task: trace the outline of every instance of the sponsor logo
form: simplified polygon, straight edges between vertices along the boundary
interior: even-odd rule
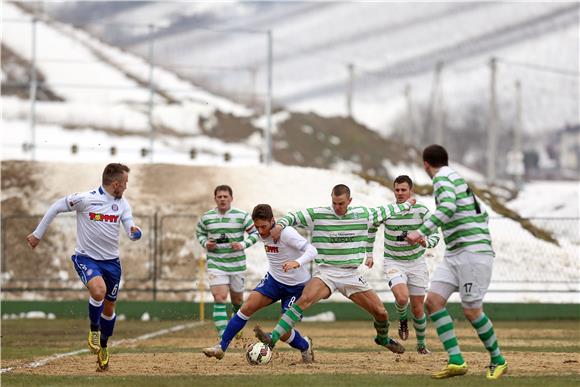
[[[88,269],[87,271],[87,275],[91,276],[90,275],[94,272],[93,271],[92,269]]]
[[[112,223],[117,223],[119,219],[119,215],[110,215],[90,212],[89,215],[90,220],[95,221],[100,221]]]
[[[264,245],[266,253],[279,253],[279,248],[278,246],[274,246]]]
[[[117,204],[112,204],[112,210],[114,211],[118,211],[119,208]]]
[[[354,233],[339,232],[330,236],[330,242],[333,243],[350,243],[354,242]]]

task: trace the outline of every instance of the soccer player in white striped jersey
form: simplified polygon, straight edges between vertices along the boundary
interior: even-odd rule
[[[233,199],[233,192],[231,187],[227,185],[219,185],[214,191],[215,208],[203,214],[197,225],[196,235],[199,242],[207,251],[207,268],[210,288],[214,299],[213,320],[220,339],[228,323],[227,309],[226,304],[229,291],[233,315],[237,312],[242,304],[243,298],[246,264],[246,258],[244,250],[257,242],[258,235],[253,225],[250,215],[244,211],[231,206]],[[249,236],[244,239],[245,233]]]
[[[231,341],[244,327],[252,315],[261,309],[280,300],[282,314],[300,297],[306,284],[310,279],[310,274],[305,266],[315,258],[317,251],[313,246],[292,227],[287,227],[282,231],[279,241],[274,241],[270,234],[271,230],[275,226],[275,221],[271,207],[267,204],[258,204],[252,212],[252,219],[264,245],[269,264],[268,271],[265,276],[252,292],[246,301],[228,323],[219,344],[203,349],[203,353],[207,356],[222,359]],[[293,329],[280,339],[301,352],[303,363],[311,363],[315,360],[310,338],[301,335],[298,330]]]
[[[141,230],[134,225],[131,208],[128,202],[122,196],[127,187],[129,168],[122,164],[115,163],[105,166],[102,177],[102,185],[97,189],[89,192],[73,194],[58,200],[50,207],[38,226],[27,238],[30,247],[36,248],[50,224],[59,213],[76,211],[77,225],[77,242],[74,254],[71,258],[81,280],[88,289],[90,295],[88,306],[90,325],[88,340],[89,349],[97,355],[97,362],[100,370],[107,370],[109,365],[108,339],[112,336],[116,320],[115,305],[119,290],[122,271],[119,256],[120,223],[122,223],[127,234],[131,240],[138,240],[141,236]]]
[[[439,235],[434,233],[420,240],[415,244],[409,244],[405,239],[407,233],[418,229],[425,219],[430,219],[430,213],[426,206],[416,203],[408,212],[395,215],[383,221],[384,229],[384,269],[389,285],[395,297],[395,305],[399,318],[399,337],[406,341],[409,335],[408,324],[408,304],[410,300],[413,317],[413,324],[416,332],[417,344],[417,353],[422,354],[429,354],[425,341],[425,337],[427,321],[424,311],[424,302],[428,280],[428,271],[424,256],[425,248],[434,248],[439,241]],[[397,203],[402,204],[411,197],[413,192],[413,183],[410,177],[406,175],[402,175],[395,178],[393,187]],[[379,223],[369,230],[369,244],[371,248],[375,240],[375,236]]]
[[[358,268],[366,259],[369,227],[397,213],[408,210],[415,202],[414,198],[405,203],[374,208],[360,207],[348,207],[352,200],[349,187],[341,183],[333,188],[331,195],[332,206],[311,208],[289,213],[278,221],[271,233],[274,239],[278,239],[284,227],[296,225],[310,229],[312,233],[312,243],[317,249],[318,255],[315,261],[318,265],[318,270],[305,288],[300,298],[284,314],[270,335],[256,327],[256,336],[263,342],[268,344],[271,348],[302,319],[304,311],[313,304],[330,296],[334,291],[338,291],[365,310],[374,317],[374,324],[377,334],[374,343],[385,347],[396,354],[406,351],[402,345],[388,335],[388,314],[381,300],[359,272]]]
[[[448,154],[441,145],[430,145],[423,150],[424,169],[433,180],[433,190],[437,207],[431,217],[425,221],[419,229],[408,234],[407,239],[410,243],[415,243],[428,236],[441,226],[447,247],[443,262],[435,269],[425,305],[449,358],[447,366],[431,376],[438,379],[467,374],[468,367],[462,356],[454,330],[453,321],[446,308],[446,303],[452,293],[459,291],[461,301],[465,317],[470,321],[491,357],[490,364],[486,373],[487,379],[499,379],[507,370],[507,362],[501,353],[492,323],[483,310],[483,300],[490,283],[495,253],[492,246],[488,223],[488,215],[462,177],[448,165]]]

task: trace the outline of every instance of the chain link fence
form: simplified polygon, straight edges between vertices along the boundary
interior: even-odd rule
[[[135,215],[135,222],[142,228],[144,237],[139,242],[133,242],[122,236],[120,245],[123,274],[121,289],[130,299],[149,300],[200,301],[210,295],[205,273],[204,251],[195,238],[195,227],[199,217],[194,214],[154,214]],[[577,249],[580,244],[579,218],[542,218],[530,219],[535,225],[551,232],[559,240],[559,245],[537,239],[515,222],[506,218],[492,218],[490,224],[496,257],[490,292],[542,292],[580,292],[580,257]],[[28,247],[25,238],[36,226],[40,220],[40,216],[15,216],[2,217],[2,291],[4,299],[74,299],[84,297],[83,286],[79,280],[70,259],[75,247],[76,223],[74,216],[61,216],[56,218],[38,247],[34,251]],[[248,290],[261,279],[267,270],[268,265],[262,244],[258,243],[247,250],[247,282]],[[366,275],[373,287],[382,295],[389,291],[382,270],[382,236],[379,231],[375,248],[375,266]],[[431,274],[442,258],[444,251],[444,242],[426,252],[426,260]]]

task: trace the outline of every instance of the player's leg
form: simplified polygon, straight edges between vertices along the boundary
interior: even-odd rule
[[[272,332],[269,338],[256,330],[256,334],[260,340],[264,341],[273,348],[283,335],[290,332],[295,327],[293,326],[302,319],[304,311],[312,305],[322,299],[330,297],[331,290],[326,283],[319,278],[313,277],[305,287],[301,296],[296,303],[289,307],[287,311],[283,315]]]
[[[288,344],[301,352],[303,363],[310,363],[314,362],[314,352],[312,346],[312,341],[309,337],[303,336],[301,334],[296,328],[291,330],[280,337],[280,340]],[[303,285],[298,285],[296,286],[285,286],[285,293],[281,300],[282,315],[301,297],[305,286]]]
[[[233,317],[229,320],[221,338],[220,343],[214,346],[205,348],[201,351],[208,357],[215,357],[219,360],[223,358],[232,340],[244,327],[252,315],[257,311],[271,304],[274,300],[256,291],[252,291],[246,301]]]
[[[408,325],[408,310],[409,294],[407,286],[408,280],[406,269],[407,262],[403,262],[391,259],[385,259],[384,265],[385,264],[384,270],[390,288],[395,298],[395,309],[397,312],[399,323],[399,328],[398,330],[399,336],[402,340],[406,340],[409,336]]]
[[[72,255],[71,259],[80,278],[87,288],[89,292],[88,309],[90,324],[87,343],[91,352],[96,353],[100,350],[100,325],[101,315],[103,308],[103,303],[106,292],[106,286],[99,268],[90,257]]]
[[[456,291],[457,287],[451,284],[434,280],[431,284],[431,288],[427,296],[425,305],[430,318],[436,329],[439,338],[444,348],[448,354],[448,364],[440,371],[431,375],[434,379],[440,379],[467,374],[468,367],[463,358],[455,332],[453,321],[445,306],[450,295]]]
[[[236,274],[234,275],[230,275],[230,285],[229,283],[232,316],[236,314],[236,313],[241,307],[243,303],[243,298],[245,287],[245,279],[243,274]]]
[[[218,334],[218,338],[222,339],[221,338],[224,331],[227,325],[228,319],[227,312],[227,308],[226,304],[229,290],[229,284],[225,283],[220,284],[210,284],[210,288],[214,301],[213,313],[212,316],[214,324]],[[227,275],[226,275],[222,276],[227,278]]]
[[[365,291],[357,292],[347,296],[356,304],[371,314],[374,318],[374,324],[377,334],[375,338],[375,343],[384,346],[395,353],[404,353],[404,347],[395,340],[388,336],[389,328],[388,314],[382,302],[374,290],[370,289]]]
[[[100,349],[98,353],[98,360],[99,368],[103,370],[107,369],[109,365],[108,339],[113,335],[116,319],[115,307],[119,289],[122,272],[119,259],[114,260],[101,262],[99,264],[102,270],[104,279],[107,289],[104,302],[104,307],[101,316],[101,326]]]
[[[424,309],[425,291],[423,288],[423,295],[415,295],[411,294],[410,299],[411,308],[413,316],[413,325],[416,333],[417,343],[417,352],[424,355],[430,353],[426,345],[426,336],[427,318]],[[413,291],[410,289],[410,293]]]
[[[465,264],[460,264],[458,272],[459,272],[460,282],[459,290],[465,317],[469,320],[487,350],[490,354],[490,365],[487,372],[487,378],[492,379],[497,379],[507,371],[507,364],[500,350],[497,338],[494,331],[492,322],[483,310],[483,300],[489,286],[491,279],[493,260],[493,256],[481,254],[471,254],[468,260],[464,260]]]
[[[409,267],[407,273],[407,287],[409,291],[410,301],[413,318],[413,325],[416,333],[417,343],[417,353],[424,355],[431,353],[427,348],[425,339],[426,333],[427,319],[424,308],[425,295],[429,280],[429,276],[427,266],[423,257],[421,257],[414,261],[409,262]]]
[[[398,316],[399,322],[399,327],[398,331],[399,337],[403,340],[407,340],[409,335],[408,324],[408,311],[409,293],[407,285],[405,282],[400,282],[392,287],[391,289],[395,298],[395,308]],[[404,278],[398,277],[402,280]]]

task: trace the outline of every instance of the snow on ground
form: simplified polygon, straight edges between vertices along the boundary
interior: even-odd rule
[[[579,218],[580,214],[579,210],[580,192],[580,181],[574,181],[567,182],[561,181],[534,181],[525,183],[523,190],[519,192],[517,198],[507,203],[508,207],[516,211],[523,217],[545,217],[549,218],[560,217],[564,218],[569,217]]]

